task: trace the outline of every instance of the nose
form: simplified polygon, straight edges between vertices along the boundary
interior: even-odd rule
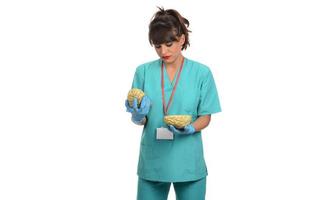
[[[166,55],[167,51],[168,53],[168,47],[167,49],[166,45],[161,45],[160,50],[161,55]]]

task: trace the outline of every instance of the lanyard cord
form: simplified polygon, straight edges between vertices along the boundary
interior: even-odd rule
[[[164,115],[167,115],[167,112],[169,107],[172,102],[172,99],[176,90],[176,87],[178,83],[179,77],[180,79],[180,74],[182,70],[184,62],[184,56],[183,59],[177,76],[173,90],[172,90],[170,98],[168,102],[167,106],[164,105],[166,104],[165,101],[164,82],[164,64],[162,61],[161,72],[161,83],[162,93],[163,109]]]

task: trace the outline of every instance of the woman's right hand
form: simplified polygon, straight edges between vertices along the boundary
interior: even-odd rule
[[[140,124],[144,119],[148,113],[151,107],[151,101],[149,97],[148,96],[144,96],[142,99],[139,109],[138,106],[137,99],[135,98],[134,97],[133,104],[132,108],[129,104],[128,100],[127,99],[125,103],[126,109],[126,111],[132,113],[132,121],[135,123]]]

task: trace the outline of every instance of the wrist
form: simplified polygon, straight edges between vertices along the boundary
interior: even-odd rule
[[[133,120],[131,121],[138,125],[144,125],[146,122],[146,117],[144,117],[141,119],[136,119],[132,116],[131,120]]]
[[[189,129],[188,133],[190,134],[194,134],[196,131],[195,127],[191,124],[189,125]]]

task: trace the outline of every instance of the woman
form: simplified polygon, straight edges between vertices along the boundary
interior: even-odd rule
[[[200,200],[205,199],[207,168],[204,160],[202,143],[201,132],[210,122],[212,114],[221,111],[220,105],[214,80],[210,68],[200,63],[184,57],[181,52],[189,46],[189,21],[180,15],[176,10],[159,8],[151,20],[149,27],[149,41],[154,47],[160,59],[145,63],[137,67],[134,77],[132,88],[138,88],[144,91],[145,95],[138,107],[136,98],[131,108],[126,100],[127,111],[131,113],[133,122],[140,125],[144,125],[141,141],[138,169],[138,187],[137,200],[166,200],[168,195],[171,183],[173,183],[177,199],[184,200]],[[166,125],[163,120],[165,115],[179,115],[177,114],[192,115],[192,123],[181,129]]]

